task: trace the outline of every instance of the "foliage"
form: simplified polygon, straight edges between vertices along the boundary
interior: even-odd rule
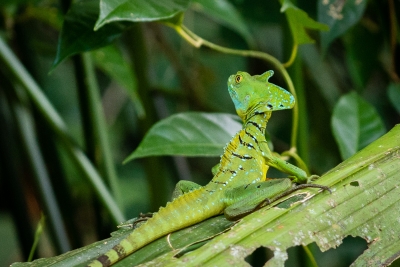
[[[361,265],[376,253],[386,259],[396,253],[395,244],[383,254],[374,239],[380,226],[372,223],[363,233],[347,231],[343,224],[333,224],[345,213],[355,216],[366,214],[380,202],[390,206],[398,201],[379,189],[396,192],[396,179],[382,180],[378,170],[387,170],[386,177],[397,177],[390,168],[396,165],[396,142],[382,144],[388,154],[377,144],[360,153],[371,160],[368,165],[357,165],[352,156],[393,127],[400,120],[399,95],[399,4],[394,1],[299,1],[171,0],[159,1],[93,0],[83,1],[27,0],[0,2],[0,113],[1,137],[0,184],[2,200],[0,220],[1,240],[9,240],[0,255],[0,265],[27,259],[35,239],[35,230],[43,212],[46,218],[36,257],[57,255],[107,237],[116,224],[143,211],[155,210],[166,202],[173,183],[182,178],[205,184],[211,177],[210,168],[218,162],[217,158],[204,159],[199,156],[217,156],[238,126],[226,88],[227,76],[241,69],[257,75],[271,68],[276,73],[272,81],[296,94],[299,103],[293,111],[274,112],[268,130],[276,151],[302,165],[304,161],[312,173],[322,174],[330,170],[320,181],[338,189],[330,196],[323,193],[304,203],[282,211],[277,209],[263,210],[246,218],[235,231],[237,238],[247,233],[239,231],[246,224],[249,238],[257,224],[251,218],[271,220],[277,211],[290,226],[302,221],[307,212],[303,207],[310,206],[322,212],[320,219],[341,236],[334,240],[338,246],[345,235],[361,236],[371,243],[371,249],[360,257],[355,264]],[[237,254],[240,262],[255,249],[256,244],[272,247],[264,237]],[[281,246],[282,252],[294,245],[312,243],[298,232],[294,238]],[[183,155],[197,158],[155,157],[131,159],[151,155]],[[357,172],[344,174],[342,169],[358,167]],[[323,266],[340,266],[330,257],[329,263],[324,262]],[[322,264],[324,256],[315,252],[317,262]],[[337,257],[345,265],[346,252]],[[361,216],[358,222],[367,223],[369,217]],[[328,249],[333,244],[325,245],[317,241],[318,246]],[[354,194],[355,205],[346,197]],[[282,176],[272,170],[269,177]],[[129,161],[121,167],[121,162],[130,155]],[[384,228],[380,236],[390,237]],[[349,160],[333,170],[344,158]],[[229,231],[223,239],[228,244]],[[289,251],[289,261],[296,256]],[[330,236],[320,233],[319,238]]]

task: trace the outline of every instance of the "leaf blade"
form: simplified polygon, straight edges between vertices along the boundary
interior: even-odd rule
[[[348,94],[341,97],[336,105],[335,105],[332,116],[331,123],[332,132],[339,147],[342,159],[347,159],[361,149],[385,133],[385,129],[382,121],[374,107],[360,97],[354,92]]]
[[[100,13],[97,21],[95,25],[95,30],[98,30],[106,24],[117,21],[144,22],[163,20],[171,18],[188,8],[190,0],[166,0],[162,1],[154,0],[145,0],[147,1],[139,0],[135,1],[125,0],[100,0]]]
[[[187,112],[174,115],[155,124],[149,131],[137,149],[124,160],[124,163],[134,159],[150,156],[172,155],[189,156],[217,156],[222,155],[223,147],[236,132],[241,129],[241,124],[236,121],[237,116],[229,114],[208,113],[194,112]]]
[[[60,33],[57,48],[57,52],[52,67],[55,68],[60,63],[68,57],[79,53],[88,51],[108,45],[117,38],[118,38],[123,31],[127,26],[126,24],[116,23],[105,27],[95,32],[93,28],[99,14],[98,0],[88,0],[86,1],[81,1],[75,2],[67,13],[64,20],[61,32]]]

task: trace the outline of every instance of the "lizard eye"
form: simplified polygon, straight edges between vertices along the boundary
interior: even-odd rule
[[[242,81],[243,77],[240,75],[236,75],[235,77],[235,81],[236,83],[240,83]]]

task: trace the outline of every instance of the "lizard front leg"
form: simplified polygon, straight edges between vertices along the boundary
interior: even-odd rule
[[[315,175],[307,176],[306,172],[300,168],[284,160],[279,157],[274,155],[270,150],[268,146],[267,142],[262,142],[261,144],[260,142],[261,153],[265,160],[267,165],[275,168],[281,171],[290,175],[289,177],[294,183],[305,184],[310,184],[317,176]]]

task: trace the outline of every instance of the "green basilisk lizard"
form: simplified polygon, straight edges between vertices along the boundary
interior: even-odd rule
[[[303,170],[283,160],[271,152],[265,138],[265,131],[267,123],[273,111],[293,108],[295,100],[292,94],[278,86],[267,81],[274,74],[271,70],[261,75],[252,76],[245,72],[240,72],[228,78],[228,91],[234,103],[237,113],[243,121],[243,127],[226,146],[213,179],[205,187],[188,181],[182,181],[178,183],[173,195],[173,200],[163,207],[149,219],[113,248],[89,264],[90,267],[100,267],[109,266],[158,238],[180,229],[190,226],[213,216],[224,213],[229,220],[249,213],[278,198],[283,194],[305,187],[315,187],[330,190],[326,186],[310,184],[313,176],[308,177]],[[270,166],[290,175],[289,178],[279,179],[266,179],[266,173]],[[294,186],[293,182],[303,185]]]

